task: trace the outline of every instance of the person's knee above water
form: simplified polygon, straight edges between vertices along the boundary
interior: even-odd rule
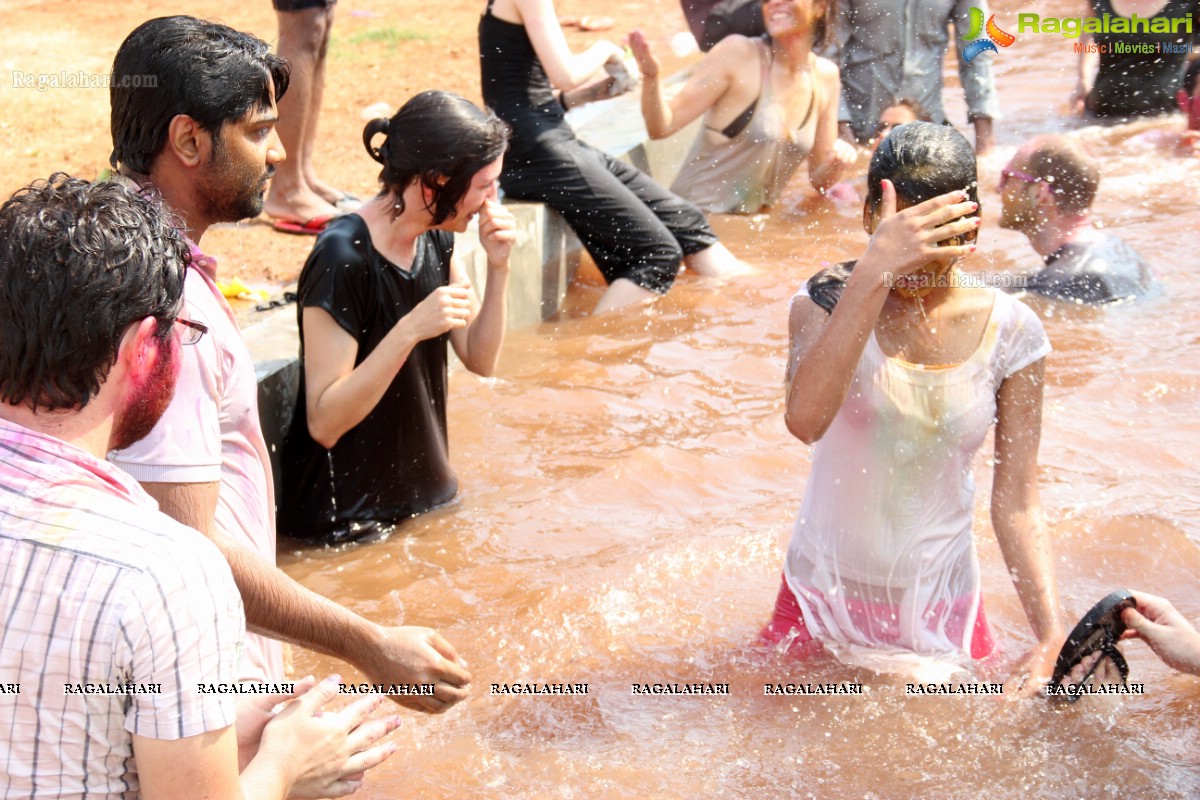
[[[512,140],[501,181],[506,196],[544,203],[562,215],[596,263],[610,286],[595,308],[598,313],[650,299],[669,290],[681,264],[702,275],[722,277],[744,270],[742,266],[717,239],[700,210],[664,188],[642,172],[577,139],[565,118],[565,109],[627,91],[633,84],[605,73],[630,74],[622,48],[610,42],[598,42],[579,55],[569,52],[551,0],[489,0],[479,26],[482,92],[485,103],[512,126]]]
[[[211,329],[203,341],[183,354],[178,392],[160,422],[143,441],[109,455],[112,461],[136,477],[167,514],[210,538],[227,557],[245,601],[250,627],[272,635],[247,634],[241,679],[275,680],[283,678],[282,639],[348,660],[376,683],[436,683],[435,696],[394,696],[398,702],[432,712],[442,712],[466,696],[470,677],[447,642],[426,627],[377,624],[303,587],[275,566],[275,502],[271,463],[258,412],[258,391],[253,360],[241,337],[234,314],[217,286],[217,260],[200,252],[201,239],[211,225],[256,216],[262,211],[267,181],[285,155],[274,127],[278,101],[288,88],[289,68],[263,40],[222,25],[182,15],[147,20],[122,42],[113,64],[111,129],[116,180],[157,192],[193,244],[193,258],[184,282],[187,312]]]
[[[994,420],[996,452],[991,509],[994,530],[1038,642],[1028,659],[1030,675],[1049,678],[1064,634],[1036,484],[1044,358],[1050,347],[1037,315],[1014,298],[991,289],[965,287],[955,265],[970,252],[980,221],[978,211],[975,156],[965,138],[950,127],[915,121],[893,130],[872,157],[863,222],[872,239],[858,262],[817,274],[792,302],[785,421],[793,436],[815,445],[812,467],[787,554],[777,616],[763,633],[769,641],[816,639],[844,660],[883,669],[895,667],[894,655],[911,664],[912,653],[959,666],[993,649],[981,604],[981,582],[973,538],[973,458]]]
[[[340,795],[361,780],[361,772],[385,759],[394,748],[375,744],[399,719],[358,724],[371,705],[315,716],[337,692],[337,683],[298,682],[301,699],[275,717],[269,707],[286,699],[290,687],[271,689],[255,723],[244,716],[235,732],[238,656],[246,623],[229,567],[214,544],[160,512],[135,480],[103,459],[108,449],[126,447],[149,433],[172,399],[182,353],[207,334],[203,323],[187,317],[182,298],[189,246],[157,202],[110,181],[94,184],[60,174],[21,190],[0,208],[0,446],[6,455],[0,461],[0,615],[5,621],[0,677],[24,690],[0,692],[0,761],[0,795],[27,798],[273,798]]]
[[[640,104],[651,139],[667,138],[703,116],[704,125],[670,189],[710,213],[755,213],[776,203],[796,169],[807,159],[810,182],[820,192],[836,184],[845,166],[857,160],[856,148],[838,137],[837,118],[840,88],[837,65],[813,52],[823,45],[830,22],[825,0],[774,0],[765,4],[767,35],[754,39],[734,35],[725,39],[696,66],[684,87],[668,101],[661,90],[660,65],[640,31],[634,31],[629,40],[645,79]]]
[[[363,141],[372,157],[382,164],[380,194],[321,234],[300,275],[298,293],[302,365],[300,390],[283,457],[284,494],[280,508],[280,531],[303,539],[338,542],[389,531],[401,522],[452,500],[459,484],[449,462],[447,419],[447,347],[452,346],[461,363],[476,374],[491,375],[497,363],[505,329],[505,295],[516,222],[495,198],[509,132],[502,121],[455,94],[429,91],[410,99],[391,120],[379,119],[367,124]],[[476,216],[487,261],[486,289],[481,305],[461,264],[453,257],[454,239]]]
[[[1037,137],[1021,147],[1001,172],[1000,187],[1002,202],[1000,225],[1025,234],[1046,265],[1026,281],[1025,289],[1059,300],[1098,304],[1137,298],[1149,289],[1153,280],[1151,270],[1135,250],[1119,237],[1095,228],[1090,212],[1100,181],[1099,164],[1076,139],[1058,134]]]
[[[993,145],[993,121],[1000,118],[1000,107],[992,72],[993,53],[984,52],[967,61],[961,53],[971,28],[968,10],[980,9],[986,19],[988,12],[986,2],[968,4],[954,0],[930,0],[913,5],[905,0],[838,0],[835,17],[842,96],[839,117],[843,135],[865,143],[870,137],[883,109],[905,96],[915,100],[928,111],[934,123],[947,121],[943,101],[943,68],[950,42],[948,30],[953,28],[959,80],[965,95],[968,122],[974,126],[976,153],[985,154]]]

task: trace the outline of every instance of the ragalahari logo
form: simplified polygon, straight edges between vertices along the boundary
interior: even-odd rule
[[[984,23],[984,14],[981,8],[972,6],[969,10],[969,34],[962,39],[971,43],[964,47],[962,53],[964,61],[968,63],[981,53],[987,51],[998,52],[996,45],[1007,47],[1015,42],[1016,37],[1002,30],[996,25],[994,13],[986,22],[986,32],[989,38],[978,39],[985,28]]]

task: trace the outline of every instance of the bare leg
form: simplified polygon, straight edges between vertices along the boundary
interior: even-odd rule
[[[291,64],[291,76],[288,90],[279,104],[278,133],[289,157],[278,166],[263,208],[270,216],[306,221],[316,217],[337,215],[338,210],[314,192],[305,179],[304,161],[306,152],[311,155],[312,145],[308,138],[316,129],[311,124],[319,112],[319,107],[313,103],[315,80],[318,75],[323,79],[323,66],[318,70],[323,41],[327,41],[326,8],[313,8],[297,11],[277,12],[279,27],[278,53]]]
[[[313,86],[311,94],[310,111],[304,138],[301,164],[305,181],[314,192],[328,203],[335,204],[344,196],[343,192],[316,177],[314,162],[314,154],[319,119],[322,106],[328,50],[334,19],[335,5],[325,8],[325,19],[324,36],[321,42],[313,77]]]
[[[627,279],[619,278],[613,281],[594,309],[592,314],[600,314],[630,305],[640,303],[646,303],[658,296],[654,293]]]
[[[749,267],[738,259],[722,244],[719,242],[699,252],[684,257],[684,262],[687,268],[702,276],[724,278],[747,274],[753,271]]]

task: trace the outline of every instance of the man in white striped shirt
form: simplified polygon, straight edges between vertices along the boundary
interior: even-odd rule
[[[150,431],[172,398],[181,345],[194,344],[205,332],[203,325],[180,317],[188,243],[171,225],[160,205],[113,183],[93,184],[59,174],[16,194],[0,208],[0,685],[0,798],[242,798],[282,798],[299,789],[311,796],[336,796],[356,787],[361,772],[390,755],[390,745],[374,745],[399,719],[362,723],[379,699],[317,717],[320,707],[337,693],[337,680],[326,681],[253,730],[235,728],[235,695],[203,692],[199,684],[234,684],[244,627],[240,598],[225,560],[212,543],[161,513],[136,481],[104,460],[107,450],[132,443]],[[238,773],[238,737],[257,739],[257,755]]]

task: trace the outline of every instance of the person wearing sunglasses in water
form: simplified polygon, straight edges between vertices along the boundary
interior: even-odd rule
[[[1058,135],[1037,136],[1020,148],[1001,172],[999,186],[1002,202],[1000,225],[1025,234],[1046,265],[1027,280],[1025,289],[1062,301],[1091,304],[1101,304],[1137,298],[1149,289],[1153,280],[1150,268],[1123,239],[1096,229],[1089,214],[1100,180],[1098,164],[1074,138]]]

